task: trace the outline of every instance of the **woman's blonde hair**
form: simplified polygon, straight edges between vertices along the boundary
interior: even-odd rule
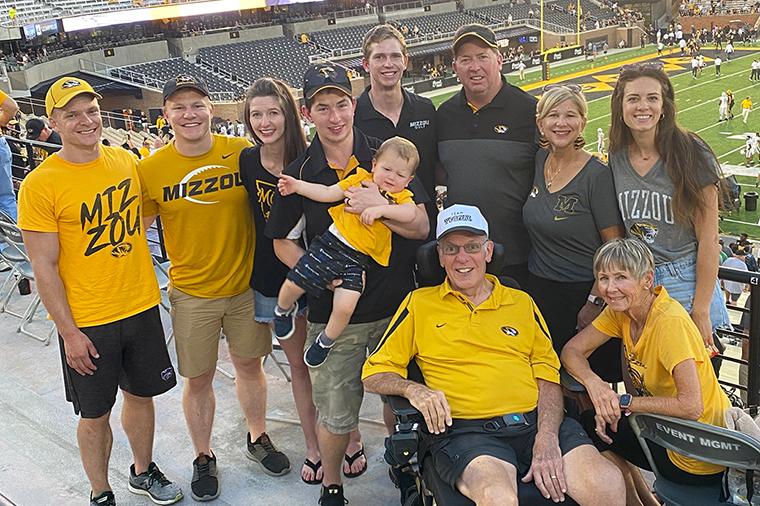
[[[629,273],[636,279],[641,279],[648,273],[654,271],[654,261],[652,253],[646,245],[638,239],[630,238],[619,238],[610,241],[604,244],[597,250],[593,262],[593,268],[595,276],[602,270],[618,269]]]
[[[588,106],[583,92],[573,90],[567,86],[559,85],[546,90],[543,94],[537,105],[536,117],[539,122],[547,117],[550,111],[557,107],[561,103],[567,100],[571,100],[578,110],[582,118],[586,121],[588,113]]]

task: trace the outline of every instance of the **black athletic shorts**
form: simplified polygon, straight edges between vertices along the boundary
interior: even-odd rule
[[[75,413],[84,418],[97,418],[109,412],[114,405],[118,388],[139,397],[151,397],[166,392],[176,385],[176,374],[168,354],[158,305],[136,315],[114,322],[80,329],[92,342],[99,354],[99,358],[91,358],[97,369],[93,375],[81,375],[67,364],[63,339],[59,336],[66,399],[73,404]]]
[[[287,278],[306,291],[310,296],[318,298],[327,290],[327,286],[334,280],[339,279],[343,280],[339,288],[363,293],[363,274],[367,268],[369,260],[369,256],[354,249],[345,244],[329,231],[325,232],[314,239],[303,256],[299,260],[295,267],[288,272]]]
[[[518,479],[522,478],[530,468],[533,456],[532,451],[537,431],[536,411],[525,415],[530,424],[523,427],[509,427],[494,431],[488,431],[484,428],[479,430],[469,427],[458,430],[456,420],[452,428],[442,435],[431,435],[432,440],[429,446],[433,465],[441,478],[455,489],[457,481],[468,464],[477,457],[487,455],[512,464],[517,470]],[[558,436],[560,448],[563,455],[579,446],[592,443],[580,424],[575,419],[565,418],[561,424]]]

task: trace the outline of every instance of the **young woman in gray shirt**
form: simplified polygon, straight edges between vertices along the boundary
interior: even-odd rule
[[[664,286],[670,295],[683,305],[700,331],[706,347],[712,352],[716,351],[712,333],[716,327],[731,325],[717,279],[719,251],[718,236],[718,221],[720,166],[714,154],[700,137],[677,126],[674,90],[660,63],[626,65],[620,73],[611,102],[610,159],[620,210],[627,234],[646,242],[655,258],[655,284]]]

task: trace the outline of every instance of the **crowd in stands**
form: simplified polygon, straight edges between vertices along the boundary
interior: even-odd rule
[[[737,14],[747,14],[760,12],[760,2],[751,0],[705,0],[701,1],[695,0],[681,0],[677,10],[680,16],[720,15]]]

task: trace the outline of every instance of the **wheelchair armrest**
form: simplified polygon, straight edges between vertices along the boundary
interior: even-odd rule
[[[560,382],[562,387],[570,392],[577,393],[585,393],[586,391],[584,386],[579,382],[562,367],[560,370]]]
[[[401,422],[409,421],[411,419],[422,418],[422,414],[415,408],[411,404],[407,398],[399,396],[391,395],[386,397],[387,402],[393,413],[399,420]]]

